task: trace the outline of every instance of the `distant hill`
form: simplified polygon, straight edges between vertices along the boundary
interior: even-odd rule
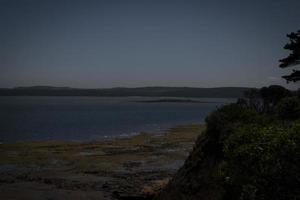
[[[0,96],[94,96],[121,97],[132,96],[155,97],[193,97],[228,98],[234,98],[241,97],[245,91],[251,89],[244,87],[228,87],[206,88],[184,87],[148,87],[128,88],[124,88],[96,89],[82,89],[66,87],[37,86],[33,86],[31,87],[2,88],[0,88]]]

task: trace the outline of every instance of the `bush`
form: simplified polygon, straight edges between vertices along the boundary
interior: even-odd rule
[[[212,113],[205,119],[207,127],[206,132],[207,136],[211,139],[218,142],[219,143],[223,143],[223,142],[230,134],[234,128],[239,126],[240,124],[247,123],[253,123],[258,121],[259,114],[254,110],[255,109],[245,107],[237,104],[232,104],[221,107]]]
[[[193,150],[185,164],[179,171],[167,191],[170,192],[171,187],[175,193],[170,199],[179,196],[174,199],[212,199],[235,200],[300,200],[300,120],[291,120],[287,123],[277,118],[279,116],[284,119],[292,117],[294,119],[298,116],[299,100],[293,97],[284,97],[275,106],[276,113],[273,106],[268,107],[268,112],[262,112],[250,106],[246,105],[241,101],[237,104],[232,104],[221,107],[209,115],[206,119],[206,129],[205,134],[200,135]],[[274,95],[270,101],[273,105],[284,95]]]
[[[279,118],[285,120],[294,120],[300,117],[300,101],[298,97],[289,97],[282,99],[278,104],[275,109],[275,112],[278,117]]]
[[[265,113],[272,113],[272,112],[274,108],[280,100],[284,98],[292,95],[292,93],[288,90],[281,86],[276,85],[272,85],[268,87],[264,87],[258,90],[259,89],[251,89],[245,92],[244,96],[247,100],[247,102],[248,106],[253,108],[260,112]]]
[[[268,105],[269,106],[274,106],[282,99],[291,95],[291,92],[283,87],[278,85],[272,85],[268,87],[264,87],[260,89],[260,94],[263,99],[266,105],[267,103]]]
[[[227,199],[262,199],[267,200],[275,199],[279,200],[296,199],[300,199],[300,145],[300,122],[299,122],[288,128],[281,127],[276,125],[263,127],[250,125],[245,125],[235,131],[235,133],[230,135],[224,144],[225,162],[224,173],[228,180],[226,185],[227,189]]]

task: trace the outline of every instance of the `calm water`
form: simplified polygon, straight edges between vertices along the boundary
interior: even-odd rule
[[[196,99],[203,101],[211,101],[214,103],[139,103],[135,101],[154,99],[152,98],[133,97],[127,98],[80,97],[0,97],[0,141],[35,140],[79,140],[81,139],[86,140],[102,138],[108,136],[113,136],[128,135],[138,133],[142,131],[159,131],[175,125],[190,123],[201,123],[209,113],[222,104],[235,101],[234,99]]]

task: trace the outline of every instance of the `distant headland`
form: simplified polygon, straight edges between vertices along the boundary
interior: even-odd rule
[[[0,96],[88,96],[111,97],[127,97],[131,96],[152,97],[183,97],[224,98],[235,98],[242,97],[245,91],[249,90],[251,88],[243,87],[222,87],[208,88],[186,87],[140,87],[132,88],[120,87],[104,89],[88,89],[65,87],[39,86],[32,86],[30,87],[1,88],[0,89]]]

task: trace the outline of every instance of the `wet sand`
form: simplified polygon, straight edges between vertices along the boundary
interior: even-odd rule
[[[13,200],[41,200],[66,200],[70,199],[74,200],[83,199],[99,200],[126,199],[149,199],[165,185],[166,185],[178,168],[183,165],[184,161],[192,149],[195,141],[204,128],[204,125],[196,124],[175,127],[162,134],[143,133],[135,136],[130,137],[88,142],[45,141],[39,142],[24,142],[6,143],[0,144],[0,199]]]

